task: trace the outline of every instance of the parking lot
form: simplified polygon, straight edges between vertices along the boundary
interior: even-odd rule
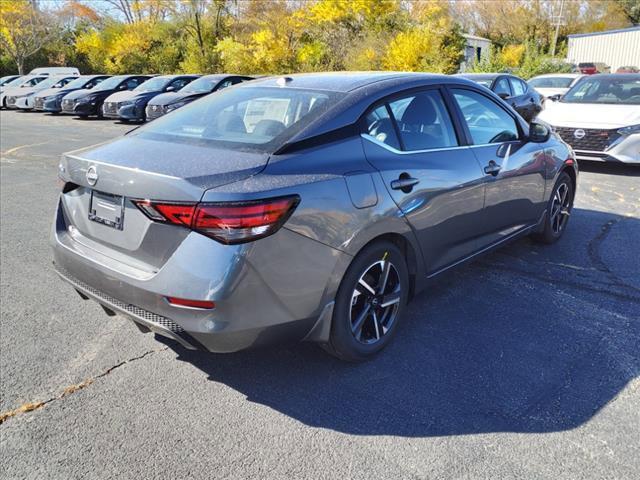
[[[142,334],[128,319],[106,316],[97,303],[83,302],[73,289],[58,279],[51,266],[48,235],[58,192],[56,177],[60,153],[105,141],[132,129],[133,125],[4,110],[1,114],[1,259],[0,414],[12,413],[0,426],[0,446],[5,478],[379,478],[383,479],[430,478],[638,478],[640,459],[640,168],[598,164],[581,166],[577,198],[566,235],[555,246],[540,246],[525,238],[452,273],[409,304],[407,319],[394,342],[373,362],[355,365],[338,362],[312,343],[226,355],[188,351],[169,341]]]

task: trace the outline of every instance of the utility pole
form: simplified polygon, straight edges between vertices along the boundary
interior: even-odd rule
[[[555,23],[555,29],[551,52],[551,56],[554,57],[555,55],[560,25],[564,24],[563,11],[564,4],[564,0],[560,0],[560,8],[559,15],[555,16],[552,16],[552,18]]]

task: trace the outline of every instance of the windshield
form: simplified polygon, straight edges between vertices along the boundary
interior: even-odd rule
[[[222,79],[218,77],[214,78],[201,77],[187,85],[182,91],[186,93],[208,93],[212,91],[219,82]]]
[[[570,103],[595,104],[615,104],[640,105],[640,75],[617,76],[613,75],[607,75],[609,76],[596,78],[584,78],[568,91],[563,97],[562,102]]]
[[[540,77],[529,80],[529,85],[535,88],[569,88],[571,84],[575,78],[571,77]]]
[[[3,86],[7,87],[20,86],[20,85],[31,77],[27,76],[21,76]]]
[[[70,82],[62,88],[63,90],[72,89],[80,89],[84,87],[84,85],[91,79],[88,77],[80,77]]]
[[[140,92],[144,92],[159,91],[163,89],[172,79],[164,77],[157,77],[146,81],[135,88],[133,91]]]
[[[205,97],[156,120],[131,134],[153,139],[210,145],[229,149],[268,151],[271,141],[278,142],[290,137],[337,102],[344,94],[332,92],[285,88],[255,87],[223,90],[213,95]]]
[[[120,75],[122,76],[117,76],[111,77],[103,81],[93,88],[93,91],[110,90],[114,89],[124,80],[129,77],[125,75]]]

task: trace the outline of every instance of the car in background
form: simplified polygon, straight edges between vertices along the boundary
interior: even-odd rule
[[[80,72],[78,68],[72,67],[39,67],[32,69],[29,73],[29,75],[33,75],[58,76],[62,75],[69,76],[80,76]]]
[[[543,108],[544,97],[527,84],[524,80],[511,74],[497,73],[492,73],[466,74],[457,75],[473,81],[491,90],[495,93],[519,113],[527,122],[531,122]]]
[[[47,76],[41,75],[24,75],[26,76],[21,76],[3,86],[0,90],[0,108],[7,108],[6,100],[8,94],[19,93],[21,88],[30,88],[47,78]]]
[[[583,62],[578,64],[578,68],[579,72],[585,75],[591,75],[601,73],[610,73],[610,67],[604,63],[600,62]]]
[[[24,110],[29,110],[33,109],[35,100],[35,95],[42,91],[51,89],[56,90],[60,89],[77,78],[74,76],[56,76],[50,76],[33,87],[21,89],[21,92],[17,95],[7,96],[7,104],[9,108],[14,108]]]
[[[616,71],[616,73],[640,73],[640,69],[638,67],[632,66],[620,66]]]
[[[539,120],[546,122],[575,150],[577,159],[582,160],[604,161],[640,164],[640,74],[602,74],[585,77],[573,87],[557,102],[552,102],[539,116]]]
[[[383,349],[397,333],[408,299],[441,273],[492,248],[528,234],[547,244],[561,239],[570,218],[578,172],[571,149],[541,123],[528,124],[491,91],[460,77],[414,73],[378,72],[347,72],[297,75],[246,82],[205,97],[111,141],[62,156],[58,171],[62,184],[52,228],[53,263],[59,275],[84,297],[98,301],[109,315],[118,313],[131,318],[143,331],[168,336],[188,348],[230,352],[276,342],[302,340],[317,342],[340,358],[352,361],[367,360]]]
[[[557,74],[546,74],[537,76],[532,78],[527,82],[529,86],[534,88],[539,93],[545,97],[554,101],[558,99],[572,87],[584,75],[573,73],[559,73]]]
[[[61,105],[63,97],[72,92],[83,89],[91,89],[104,80],[111,77],[108,75],[84,75],[76,78],[63,87],[58,89],[54,88],[44,90],[37,93],[34,97],[34,110],[48,112],[56,114],[60,112],[62,108]]]
[[[254,77],[225,74],[214,74],[200,77],[179,91],[163,93],[151,99],[148,103],[146,109],[146,119],[151,120],[159,117],[167,113],[183,106],[196,99],[222,89],[245,81],[252,80]]]
[[[90,89],[84,89],[73,91],[63,97],[61,104],[61,113],[66,114],[73,114],[83,118],[94,116],[102,117],[102,105],[105,99],[115,92],[120,92],[134,89],[152,77],[148,75],[117,75],[104,80],[94,87]]]
[[[119,119],[126,122],[131,121],[145,121],[146,115],[145,111],[148,102],[153,98],[163,93],[170,92],[177,92],[190,83],[200,77],[199,75],[164,75],[154,77],[140,85],[131,91],[121,92],[116,92],[107,98],[103,105],[102,112],[104,117]]]
[[[1,88],[5,85],[20,77],[20,75],[10,75],[6,76],[0,77],[0,88]]]

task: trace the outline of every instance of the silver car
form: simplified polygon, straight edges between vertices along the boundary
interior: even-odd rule
[[[52,231],[54,262],[57,272],[85,298],[97,300],[109,315],[122,314],[133,320],[141,329],[172,338],[185,347],[225,353],[274,342],[303,340],[317,342],[340,358],[353,361],[368,359],[388,344],[398,330],[407,301],[441,273],[492,248],[529,233],[549,244],[563,236],[572,206],[578,171],[571,149],[542,124],[528,124],[493,93],[465,79],[437,75],[394,73],[326,73],[267,78],[234,86],[198,100],[108,143],[63,155],[58,171],[63,185]]]

